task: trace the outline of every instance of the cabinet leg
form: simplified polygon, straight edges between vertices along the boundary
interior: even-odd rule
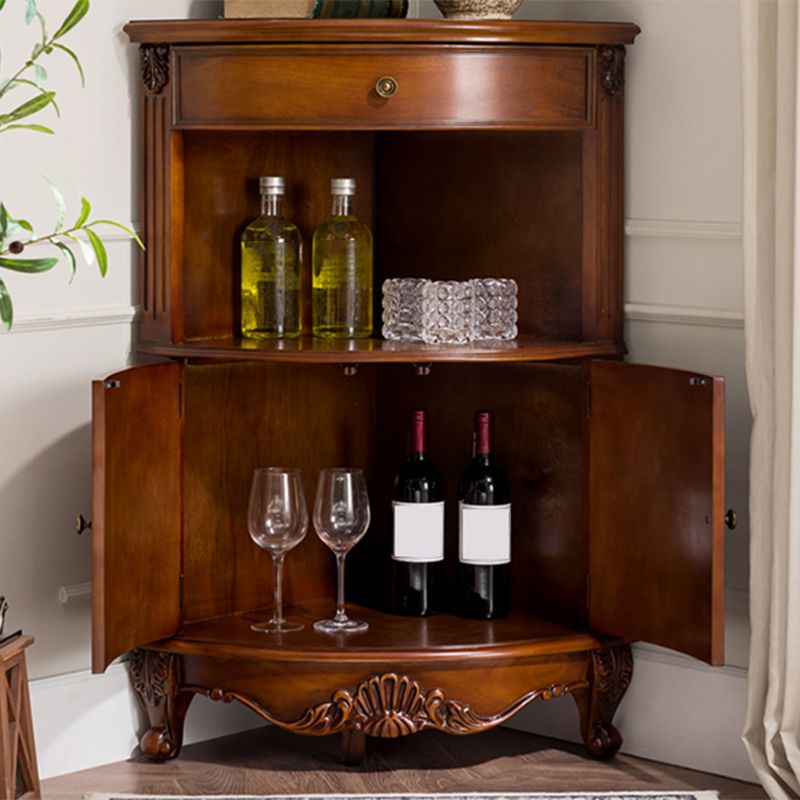
[[[360,764],[366,754],[366,735],[362,729],[350,727],[346,727],[342,731],[341,738],[342,763],[353,766]]]
[[[176,757],[181,749],[185,715],[195,694],[180,690],[180,666],[178,657],[173,654],[144,650],[135,650],[132,654],[130,665],[130,674],[132,685],[146,713],[149,726],[140,739],[141,753],[154,761],[163,761]]]
[[[582,739],[590,756],[600,759],[610,758],[619,750],[622,740],[620,733],[612,723],[615,712],[630,683],[633,669],[632,649],[627,645],[592,651],[588,687],[571,693],[579,710]]]

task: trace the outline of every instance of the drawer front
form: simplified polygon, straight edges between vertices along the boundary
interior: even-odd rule
[[[458,127],[585,128],[592,125],[594,54],[593,48],[521,47],[487,48],[382,48],[373,52],[339,47],[255,47],[176,48],[175,123],[177,127],[218,127],[222,126],[362,129]],[[397,88],[389,98],[378,94],[377,82],[384,77],[391,77]]]

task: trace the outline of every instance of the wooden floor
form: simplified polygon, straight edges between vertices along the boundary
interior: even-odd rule
[[[368,739],[368,756],[359,767],[345,767],[339,762],[338,737],[313,738],[300,737],[272,728],[263,729],[186,747],[178,759],[161,766],[136,759],[43,781],[44,800],[79,798],[87,791],[172,794],[217,794],[358,793],[421,792],[650,790],[717,789],[721,799],[753,800],[768,797],[758,786],[622,755],[606,763],[590,760],[575,746],[507,729],[461,738],[428,731],[400,741]]]

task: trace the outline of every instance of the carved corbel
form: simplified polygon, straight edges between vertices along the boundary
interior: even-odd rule
[[[599,48],[599,64],[602,86],[609,95],[614,96],[621,92],[625,84],[625,62],[626,50],[624,46],[617,45],[613,46],[603,46]]]
[[[158,44],[141,44],[140,49],[142,79],[146,90],[153,94],[160,94],[169,82],[170,49],[168,45]]]

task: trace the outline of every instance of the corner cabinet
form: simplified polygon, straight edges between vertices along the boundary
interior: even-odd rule
[[[230,21],[132,22],[125,30],[141,49],[145,241],[139,353],[161,361],[123,371],[94,385],[94,670],[132,649],[131,678],[150,718],[141,749],[154,760],[174,757],[180,749],[184,716],[195,694],[242,703],[274,724],[303,735],[343,734],[346,759],[358,760],[367,736],[397,737],[430,728],[461,735],[487,730],[530,703],[570,694],[578,705],[583,739],[592,756],[612,756],[622,741],[611,720],[632,676],[631,641],[651,641],[719,665],[723,656],[723,383],[718,377],[623,363],[623,97],[625,48],[639,32],[636,26],[609,22]],[[455,279],[484,275],[515,278],[520,286],[520,337],[513,342],[441,347],[369,340],[252,342],[237,337],[238,236],[257,209],[258,176],[286,175],[286,211],[306,239],[328,212],[328,178],[347,174],[358,180],[356,212],[375,232],[376,313],[383,278],[410,276]],[[429,410],[431,450],[447,484],[449,509],[455,508],[457,476],[468,459],[472,411],[481,406],[497,411],[497,451],[509,474],[514,498],[511,615],[490,623],[450,617],[402,618],[386,614],[391,476],[404,456],[406,414],[418,405]],[[348,560],[348,598],[371,627],[363,634],[339,638],[313,632],[312,622],[333,610],[333,558],[312,531],[287,560],[286,586],[293,615],[307,622],[303,632],[274,637],[249,630],[271,601],[271,561],[247,536],[246,509],[252,470],[259,465],[286,464],[302,467],[310,499],[319,468],[344,463],[365,467],[373,512],[372,528]],[[456,552],[455,514],[449,513],[446,536],[449,554]],[[393,77],[396,94],[382,98],[375,83]],[[311,329],[307,290],[304,330]]]

